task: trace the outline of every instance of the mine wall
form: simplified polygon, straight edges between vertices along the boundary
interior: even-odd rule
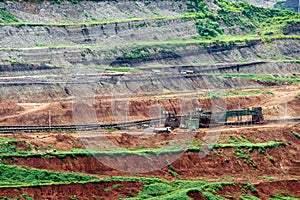
[[[265,62],[247,65],[247,64],[232,65],[228,64],[227,66],[215,67],[211,69],[208,68],[204,70],[200,70],[202,69],[198,67],[189,67],[189,69],[196,71],[194,72],[200,71],[208,73],[219,73],[224,74],[228,73],[239,74],[237,73],[246,74],[269,74],[267,75],[277,74],[280,76],[290,76],[294,74],[298,74],[299,72],[299,63],[293,62],[295,63],[290,63],[278,62],[274,61],[276,62],[271,62],[265,63]]]
[[[57,67],[52,67],[45,65],[32,64],[14,63],[3,63],[5,64],[0,64],[0,71],[1,73],[6,72],[18,72],[35,71],[42,70],[42,71],[55,69]],[[3,73],[2,75],[4,75]]]
[[[226,47],[213,44],[211,46],[205,47],[198,44],[191,44],[184,46],[179,47],[175,47],[173,50],[169,49],[166,53],[160,53],[152,54],[146,57],[133,59],[129,59],[120,57],[109,63],[105,60],[104,64],[108,64],[111,66],[129,66],[134,67],[141,66],[145,66],[153,64],[174,65],[183,65],[188,64],[197,65],[197,63],[207,63],[208,65],[211,63],[225,63],[240,62],[241,60],[251,62],[249,61],[270,60],[276,60],[285,56],[287,56],[291,59],[298,60],[298,54],[300,46],[300,40],[295,39],[287,40],[275,40],[270,43],[268,43],[258,40],[252,41],[246,44],[231,44]],[[289,46],[294,48],[285,48]]]
[[[85,48],[66,47],[58,48],[47,48],[39,47],[27,49],[10,49],[1,50],[0,53],[3,59],[13,59],[28,63],[28,62],[37,63],[46,63],[54,65],[86,65],[117,66],[129,66],[133,67],[162,64],[163,65],[181,65],[203,63],[211,64],[212,63],[227,63],[244,61],[271,60],[277,60],[284,59],[297,60],[300,49],[300,39],[275,39],[269,43],[260,40],[256,40],[246,44],[231,44],[227,47],[216,45],[212,45],[207,47],[199,44],[188,44],[179,46],[173,45],[164,45],[148,47],[148,52],[144,56],[128,59],[130,58],[124,57],[123,51],[130,52],[140,47],[137,46],[127,47],[118,46],[114,47],[107,46],[103,47],[100,46],[88,48],[90,49]]]
[[[80,49],[76,49],[72,52],[67,49],[62,48],[56,49],[33,49],[23,50],[3,51],[7,56],[11,55],[31,62],[43,60],[47,61],[51,60],[66,64],[63,60],[68,60],[75,65],[80,63],[99,64],[118,66],[122,65],[136,67],[154,64],[163,64],[170,67],[160,68],[161,72],[155,73],[149,67],[148,74],[141,76],[130,75],[114,76],[109,76],[89,77],[88,75],[79,80],[73,77],[76,73],[85,74],[91,73],[88,70],[78,69],[69,63],[69,67],[63,67],[44,69],[43,65],[37,68],[33,68],[34,64],[30,65],[15,65],[15,70],[23,69],[28,69],[19,73],[25,73],[29,75],[54,75],[58,77],[54,78],[43,78],[20,80],[13,83],[3,80],[0,81],[1,87],[0,99],[3,101],[13,99],[16,101],[28,101],[28,99],[34,99],[38,101],[49,101],[60,98],[65,99],[73,96],[72,89],[76,84],[81,90],[86,90],[93,94],[100,95],[106,94],[108,90],[114,93],[121,93],[129,94],[141,92],[151,94],[163,93],[164,90],[177,92],[188,91],[196,91],[206,89],[216,89],[259,86],[257,82],[244,79],[225,79],[202,75],[206,73],[219,73],[272,74],[277,73],[281,76],[289,76],[299,73],[299,63],[295,62],[282,62],[274,60],[279,56],[289,55],[289,59],[298,59],[297,54],[300,48],[300,40],[285,40],[275,40],[271,43],[258,42],[251,45],[252,46],[233,47],[229,50],[222,49],[209,53],[207,49],[197,44],[191,44],[184,47],[176,47],[176,51],[172,53],[159,53],[148,58],[128,59],[117,59],[111,60],[99,57],[88,57],[89,61],[82,61],[80,56],[75,54],[80,54]],[[183,64],[194,60],[206,64],[192,66],[186,67],[196,72],[190,76],[185,76],[179,73],[180,69]],[[8,71],[13,67],[8,67],[2,66],[1,68],[6,77],[16,75]],[[265,61],[259,61],[262,56],[269,59]],[[221,63],[213,64],[208,62],[215,60]],[[65,55],[59,53],[59,51],[65,51]],[[293,46],[293,48],[285,48],[289,45]],[[242,63],[240,59],[248,59]],[[115,63],[120,61],[120,65]]]
[[[180,18],[177,19],[173,18],[168,19],[158,19],[140,20],[128,22],[122,22],[106,23],[90,25],[76,25],[68,26],[70,25],[53,26],[37,25],[0,25],[0,35],[2,35],[0,41],[1,47],[20,48],[40,46],[44,46],[76,44],[123,44],[137,42],[155,42],[172,38],[189,38],[199,36],[194,25],[194,21]]]
[[[186,0],[178,0],[174,1],[170,0],[160,0],[152,1],[149,3],[139,0],[135,1],[125,0],[112,1],[108,0],[101,0],[99,1],[79,1],[78,3],[74,4],[69,1],[63,1],[59,4],[51,1],[44,1],[37,3],[22,1],[24,2],[0,2],[0,7],[5,7],[22,21],[39,23],[44,22],[50,23],[63,22],[76,22],[89,21],[93,19],[101,20],[106,19],[120,19],[120,20],[137,17],[142,18],[148,18],[157,15],[157,13],[168,16],[180,16],[182,12],[190,12],[192,8],[188,8],[188,4],[193,4],[194,1]],[[82,15],[78,15],[79,12]]]
[[[290,25],[288,26],[287,27],[287,28],[283,30],[283,34],[288,35],[299,35],[300,33],[300,25]]]
[[[113,95],[117,94],[121,96],[124,95],[149,94],[161,94],[167,91],[176,93],[181,92],[198,92],[204,90],[216,90],[235,87],[246,87],[250,85],[255,86],[253,85],[260,86],[253,81],[244,79],[224,79],[220,77],[204,76],[195,76],[191,77],[179,76],[176,77],[172,76],[144,76],[143,79],[139,79],[132,77],[121,76],[117,78],[100,79],[86,82],[68,82],[68,81],[59,83],[51,82],[27,81],[15,83],[1,83],[1,89],[0,99],[1,101],[12,100],[22,102],[32,101],[39,102],[52,101],[56,99],[66,99],[83,92],[88,96],[98,95],[105,96]]]

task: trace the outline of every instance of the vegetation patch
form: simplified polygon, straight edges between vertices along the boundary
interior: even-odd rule
[[[241,195],[240,198],[242,200],[260,200],[260,198],[250,195]]]
[[[251,91],[241,91],[223,92],[210,92],[202,95],[197,98],[210,98],[208,99],[215,98],[222,98],[226,97],[241,96],[247,96],[263,94],[268,94],[273,95],[275,94],[269,91],[259,90],[253,90]]]
[[[299,23],[299,19],[300,15],[295,12],[285,10],[273,9],[268,9],[254,6],[250,4],[245,1],[239,2],[232,2],[228,0],[215,0],[214,2],[219,8],[215,12],[208,6],[204,0],[195,0],[195,4],[190,4],[190,6],[195,12],[188,13],[183,16],[195,18],[195,25],[201,38],[215,38],[224,35],[224,29],[235,27],[239,27],[243,32],[243,34],[250,34],[266,35],[281,34],[285,30],[292,26],[291,25]],[[240,34],[237,32],[231,31],[230,34]],[[225,25],[220,26],[221,23]]]
[[[175,146],[166,148],[160,147],[162,148],[136,149],[124,149],[120,148],[115,150],[107,151],[80,149],[74,149],[70,151],[57,151],[53,149],[51,150],[40,153],[33,153],[30,151],[15,151],[16,147],[14,146],[8,146],[4,153],[0,154],[0,158],[5,158],[3,159],[12,158],[22,157],[51,158],[56,157],[62,159],[68,157],[74,158],[81,157],[88,157],[96,155],[99,156],[108,156],[114,158],[119,156],[123,157],[128,156],[142,156],[151,159],[151,157],[158,157],[164,154],[174,155],[175,154],[181,154],[185,152],[203,152],[203,148],[198,147],[198,143],[193,143],[187,148],[182,148],[179,146]],[[212,149],[217,148],[248,148],[250,153],[252,151],[257,148],[260,153],[264,154],[267,148],[274,148],[282,146],[286,146],[286,144],[282,142],[277,142],[271,141],[263,143],[251,143],[245,139],[241,141],[237,140],[233,142],[227,141],[230,143],[224,144],[219,143],[210,145],[208,148],[212,150]]]
[[[218,11],[218,15],[221,19],[228,27],[239,26],[243,31],[250,32],[257,32],[258,27],[260,29],[265,33],[279,33],[289,24],[295,22],[295,20],[299,19],[299,14],[295,12],[285,10],[273,9],[268,9],[260,7],[257,7],[246,2],[247,1],[239,2],[231,2],[227,0],[214,0],[220,8]]]
[[[299,198],[295,198],[290,196],[284,196],[279,194],[275,194],[274,197],[269,198],[269,200],[299,200]]]
[[[50,185],[52,184],[73,183],[85,181],[89,181],[95,179],[95,178],[85,175],[78,174],[72,173],[66,173],[56,172],[45,170],[31,169],[22,167],[3,164],[0,164],[0,178],[1,182],[0,183],[0,187],[8,187],[27,186]]]
[[[0,137],[0,154],[7,153],[13,153],[17,152],[17,148],[18,148],[17,146],[12,144],[12,143],[16,143],[21,141],[20,140],[13,138]]]
[[[173,166],[170,164],[169,163],[168,168],[169,168],[168,173],[175,177],[175,178],[179,178],[179,176],[177,172],[175,172]]]
[[[207,38],[207,39],[217,37],[218,35],[222,35],[224,33],[224,29],[220,27],[220,26],[217,20],[218,18],[219,17],[215,14],[213,12],[207,5],[204,0],[197,0],[195,1],[196,5],[195,8],[196,12],[194,18],[195,16],[195,25],[200,37]]]
[[[0,23],[7,23],[18,22],[18,19],[12,14],[5,9],[7,8],[0,8]]]
[[[116,58],[119,59],[133,59],[149,57],[150,56],[150,52],[149,49],[142,46],[134,46],[136,47],[131,47],[133,48],[126,50],[128,49],[120,49],[122,54],[122,56]]]
[[[285,146],[287,145],[283,142],[279,142],[269,141],[268,142],[262,143],[256,143],[244,142],[228,144],[217,144],[216,143],[215,148],[246,148],[250,150],[251,152],[254,149],[265,148],[263,149],[270,148],[277,148],[281,146]]]
[[[300,134],[299,134],[296,132],[292,130],[291,129],[291,133],[297,138],[300,139]]]
[[[222,190],[222,186],[230,185],[234,185],[234,184],[230,182],[210,183],[199,181],[195,181],[179,180],[177,181],[165,183],[155,183],[148,185],[144,186],[142,192],[139,193],[137,197],[131,198],[126,198],[129,199],[133,200],[146,199],[160,199],[164,200],[169,199],[178,199],[187,200],[191,198],[187,195],[191,192],[198,192],[208,199],[223,199],[215,193],[217,192],[215,191]]]
[[[246,186],[245,187],[251,191],[253,193],[258,193],[257,189],[251,184],[249,183],[244,183],[242,184]]]

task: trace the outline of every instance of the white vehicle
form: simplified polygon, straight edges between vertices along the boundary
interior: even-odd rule
[[[165,127],[163,128],[155,128],[154,131],[156,133],[170,133],[172,131],[171,127]]]

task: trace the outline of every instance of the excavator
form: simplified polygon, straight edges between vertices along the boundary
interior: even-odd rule
[[[225,123],[227,122],[228,118],[237,117],[237,121],[242,121],[242,117],[245,116],[252,116],[251,122],[258,124],[259,123],[263,123],[264,119],[262,111],[262,107],[254,107],[251,109],[247,108],[239,110],[216,111],[206,111],[203,109],[199,108],[196,113],[192,113],[182,116],[178,116],[174,114],[169,114],[165,121],[164,127],[171,127],[171,129],[179,128],[181,125],[186,126],[188,126],[192,124],[197,128],[203,128],[208,127],[213,124],[214,125]]]

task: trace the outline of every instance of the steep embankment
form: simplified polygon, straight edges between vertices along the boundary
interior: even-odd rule
[[[159,15],[168,16],[180,16],[184,12],[188,12],[192,10],[188,5],[193,3],[195,1],[181,1],[183,0],[176,1],[168,0],[150,1],[146,2],[142,1],[113,1],[104,0],[100,1],[78,1],[78,3],[67,1],[56,2],[54,1],[40,1],[39,3],[28,1],[13,2],[9,1],[0,4],[1,7],[5,7],[19,19],[19,21],[30,23],[49,23],[82,22],[93,21],[95,22],[103,20],[127,20],[133,18],[151,18]]]
[[[63,100],[67,103],[58,103],[31,110],[38,113],[40,117],[29,110],[24,111],[16,110],[9,116],[3,116],[1,123],[13,123],[17,120],[22,123],[39,124],[47,124],[48,110],[59,111],[53,115],[53,123],[70,123],[72,106],[69,102],[71,97],[84,93],[83,95],[108,95],[124,94],[131,97],[140,94],[154,95],[171,92],[195,92],[199,90],[263,86],[269,83],[246,79],[214,77],[202,74],[224,73],[239,74],[280,74],[284,76],[298,75],[300,40],[297,31],[297,14],[287,11],[267,10],[242,3],[235,4],[225,1],[180,1],[162,0],[153,2],[137,1],[120,1],[116,2],[106,1],[95,2],[91,1],[81,1],[76,4],[65,2],[57,3],[45,1],[39,3],[25,2],[12,2],[0,3],[1,10],[0,41],[1,71],[3,75],[0,81],[1,89],[0,98],[2,102],[11,99],[22,103],[34,102],[45,103]],[[98,75],[106,69],[123,70],[120,66],[130,67],[124,69],[133,73],[118,75]],[[179,73],[181,69],[189,69],[195,71],[194,75],[184,75]],[[140,116],[134,115],[135,118],[144,118],[147,114]],[[109,111],[105,111],[109,120],[110,116]]]
[[[21,153],[4,154],[2,160],[6,163],[36,168],[68,172],[73,172],[114,176],[118,175],[129,176],[135,172],[140,176],[144,176],[151,177],[156,176],[167,179],[185,179],[192,180],[196,178],[204,177],[214,179],[229,177],[234,177],[238,180],[247,180],[256,179],[262,176],[269,177],[278,180],[282,179],[286,180],[292,177],[299,177],[299,171],[299,140],[296,136],[292,134],[291,130],[299,131],[299,125],[293,125],[283,125],[255,127],[242,127],[241,130],[231,129],[224,129],[218,138],[214,147],[207,155],[200,149],[203,148],[202,140],[210,134],[213,134],[203,131],[199,131],[193,139],[192,144],[197,145],[184,152],[177,148],[177,150],[173,149],[178,143],[173,144],[169,150],[165,149],[147,149],[149,142],[142,136],[124,135],[123,138],[119,137],[109,136],[106,138],[100,136],[94,137],[86,133],[80,138],[83,144],[91,145],[91,143],[97,145],[112,141],[116,142],[118,147],[137,148],[136,150],[119,150],[114,149],[109,151],[100,151],[94,154],[85,150],[80,151],[76,150],[65,152],[53,149],[47,152],[43,152],[42,146],[31,146],[33,143],[27,143],[27,146],[40,152],[33,154],[28,151]],[[166,135],[160,145],[158,139],[163,137],[160,135],[153,135],[147,139],[154,142],[149,147],[159,146],[168,147],[167,141],[171,142],[177,136],[173,134],[185,134],[180,131],[176,133]],[[105,149],[101,146],[96,149]],[[136,140],[130,144],[131,139]],[[170,173],[171,170],[177,173]],[[50,140],[44,140],[45,143]],[[146,173],[140,173],[145,170]],[[136,146],[138,142],[140,146]]]
[[[1,26],[0,35],[2,35],[0,43],[3,48],[1,49],[2,59],[28,62],[75,65],[73,64],[114,66],[127,65],[132,66],[158,64],[168,65],[173,64],[194,64],[198,62],[202,63],[203,59],[197,59],[198,52],[219,53],[221,57],[209,56],[205,63],[216,62],[230,62],[235,58],[245,60],[249,57],[254,58],[251,54],[242,56],[236,55],[235,48],[241,49],[254,46],[259,43],[262,36],[280,34],[284,30],[286,34],[297,33],[296,26],[288,26],[297,23],[297,14],[292,12],[275,10],[267,10],[242,3],[232,3],[225,1],[179,1],[163,0],[154,2],[134,1],[111,2],[107,1],[96,2],[88,1],[81,1],[77,4],[66,2],[59,4],[44,1],[40,3],[20,2],[10,2],[2,4],[5,9],[2,15],[4,22]],[[243,35],[252,34],[243,38],[239,37],[227,39],[224,35]],[[263,56],[258,53],[258,59],[274,58],[274,56]],[[269,52],[267,47],[258,45],[258,49]],[[280,49],[276,58],[286,49],[279,44]],[[222,55],[225,50],[233,53],[226,53],[226,59]],[[75,17],[74,13],[81,13],[81,15]],[[283,41],[289,43],[294,43],[294,41]],[[293,49],[299,49],[296,45]],[[201,49],[197,48],[200,43]],[[296,57],[291,55],[290,59]],[[267,41],[272,39],[267,37]],[[252,48],[252,53],[256,50]]]

